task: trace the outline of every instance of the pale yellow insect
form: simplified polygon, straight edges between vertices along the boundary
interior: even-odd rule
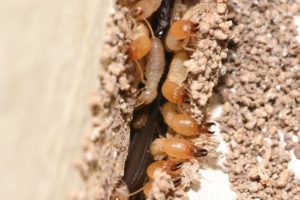
[[[182,51],[175,54],[170,65],[169,71],[167,77],[167,78],[163,84],[162,89],[162,93],[165,98],[169,101],[176,104],[181,105],[183,101],[183,99],[185,95],[185,87],[184,82],[186,79],[188,74],[186,69],[184,65],[184,62],[189,59],[188,54],[183,51]]]
[[[208,154],[207,150],[197,147],[190,141],[182,138],[177,138],[173,137],[171,138],[159,138],[155,140],[154,141],[151,146],[150,150],[152,155],[155,156],[160,156],[164,154],[176,160],[181,161],[190,159],[200,157],[206,156]]]
[[[165,41],[166,50],[171,51],[169,52],[179,51],[183,49],[187,49],[187,47],[186,47],[189,42],[189,38],[194,34],[195,34],[197,30],[197,26],[189,20],[178,20],[174,22],[173,22],[167,34]]]
[[[149,17],[160,7],[162,0],[142,0],[136,3],[132,12],[133,12],[133,16],[138,20],[143,20],[148,18]]]
[[[136,106],[140,106],[144,104],[150,104],[156,98],[157,94],[157,87],[163,73],[165,65],[165,58],[163,46],[160,40],[156,37],[153,38],[151,49],[147,56],[147,60],[145,68],[145,77],[146,79],[145,86],[142,91],[140,95],[138,96]]]

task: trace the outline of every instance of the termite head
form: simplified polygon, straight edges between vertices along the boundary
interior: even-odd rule
[[[176,40],[181,40],[189,37],[195,33],[196,33],[198,29],[197,25],[193,23],[189,20],[178,20],[173,23],[170,28],[170,32],[174,38],[178,39]]]
[[[139,2],[138,2],[132,10],[132,16],[137,20],[144,20],[151,16],[154,11],[151,2],[149,7],[148,3],[146,6],[145,2],[141,1]]]
[[[200,134],[202,132],[198,131],[200,130],[199,126],[193,118],[189,115],[185,113],[182,113],[178,112],[177,106],[170,102],[168,102],[163,105],[161,112],[165,121],[167,125],[171,128],[177,133],[183,136],[189,137],[192,136],[196,136]]]
[[[151,47],[151,39],[146,35],[139,37],[133,40],[132,41],[129,47],[129,55],[132,60],[138,60],[142,58],[150,51]]]
[[[157,90],[153,90],[149,89],[146,87],[139,95],[136,101],[136,103],[135,107],[137,108],[143,105],[147,105],[151,103],[156,98],[157,94]]]
[[[165,154],[163,150],[163,145],[166,138],[159,138],[155,139],[152,143],[150,147],[150,151],[154,158],[155,157],[163,157]]]
[[[146,19],[145,18],[143,15],[143,7],[137,5],[137,6],[134,7],[131,12],[133,17],[137,19],[138,20]]]
[[[207,155],[208,154],[207,150],[198,147],[194,145],[191,141],[181,138],[159,138],[154,141],[150,149],[151,152],[153,156],[156,156],[164,154],[174,159],[179,161],[183,161],[187,159],[196,158],[202,157]]]
[[[160,5],[162,0],[142,0],[137,2],[132,10],[132,14],[134,18],[135,17],[136,20],[144,20],[151,16],[153,13],[154,12],[158,9]]]
[[[185,114],[178,114],[173,116],[173,120],[171,120],[175,123],[172,123],[172,129],[176,131],[178,133],[184,136],[188,137],[192,136],[191,137],[199,135],[201,132],[199,131],[199,127],[195,120],[189,115]]]
[[[178,105],[182,104],[185,94],[185,89],[183,87],[168,79],[164,82],[164,83],[162,87],[162,93],[165,98],[169,101]]]
[[[170,160],[161,160],[154,162],[150,164],[147,168],[147,176],[151,179],[153,179],[154,175],[154,172],[158,169],[159,169],[166,172],[167,174],[171,175],[172,178],[177,178],[177,176],[180,172],[180,169],[182,164],[183,163]]]
[[[147,26],[143,23],[137,23],[133,29],[131,33],[131,42],[129,48],[129,55],[132,60],[138,60],[142,58],[150,51],[152,42],[150,38],[149,37],[149,30]]]
[[[151,181],[149,181],[144,185],[143,190],[145,196],[148,197],[150,190],[151,192],[153,181],[149,180]]]

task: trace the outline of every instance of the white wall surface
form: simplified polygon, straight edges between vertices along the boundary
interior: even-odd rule
[[[103,21],[109,10],[111,1],[103,0],[6,0],[0,0],[0,7],[0,156],[0,199],[18,200],[65,199],[67,192],[77,187],[79,182],[79,177],[71,164],[76,158],[80,150],[80,140],[85,132],[89,130],[89,113],[87,105],[89,95],[97,86],[97,72],[99,68],[99,58],[104,25]]]

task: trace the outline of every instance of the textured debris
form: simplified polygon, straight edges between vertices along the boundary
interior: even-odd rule
[[[207,104],[208,100],[212,95],[213,89],[218,82],[220,76],[223,76],[226,72],[226,68],[221,61],[227,58],[227,49],[225,40],[232,38],[231,29],[232,23],[227,16],[228,9],[227,8],[227,1],[218,1],[218,3],[213,1],[206,3],[200,3],[190,9],[187,13],[193,13],[190,15],[186,14],[187,18],[196,23],[199,23],[199,33],[197,33],[197,37],[193,42],[194,46],[194,50],[189,61],[185,62],[187,69],[190,74],[188,78],[188,83],[191,96],[192,115],[200,121],[204,118],[203,113],[204,108]]]
[[[291,159],[289,150],[293,149],[294,145],[291,136],[299,136],[300,113],[298,109],[300,105],[299,93],[300,83],[300,45],[295,41],[296,29],[292,22],[293,16],[300,13],[300,2],[296,0],[274,1],[252,1],[243,0],[239,1],[230,1],[233,20],[237,25],[233,27],[233,32],[239,36],[239,43],[232,46],[228,54],[227,72],[224,83],[219,89],[223,102],[223,114],[220,118],[221,130],[226,142],[230,144],[230,151],[226,157],[225,165],[229,173],[229,177],[233,190],[237,193],[238,199],[300,199],[300,182],[294,178],[293,174],[288,168],[288,163]],[[285,147],[281,142],[281,135],[286,143]],[[294,153],[298,151],[296,146]]]
[[[86,139],[81,160],[76,164],[85,181],[86,189],[85,194],[88,194],[85,199],[107,199],[111,194],[117,182],[122,176],[129,143],[129,137],[130,133],[129,124],[132,117],[135,89],[128,86],[133,79],[128,72],[133,70],[127,61],[127,51],[129,43],[129,37],[127,31],[131,21],[126,20],[126,16],[128,12],[125,8],[121,9],[117,7],[117,12],[111,16],[107,29],[107,37],[104,44],[101,60],[102,66],[99,73],[100,85],[99,89],[93,94],[90,102],[90,106],[92,111],[93,117],[92,123],[93,127]]]

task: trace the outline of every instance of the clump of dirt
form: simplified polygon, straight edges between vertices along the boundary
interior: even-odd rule
[[[226,68],[223,64],[223,60],[227,58],[227,40],[234,40],[233,36],[231,33],[232,22],[228,18],[227,0],[221,0],[217,2],[212,1],[205,3],[199,3],[189,10],[184,17],[199,25],[199,30],[193,42],[196,45],[192,48],[195,48],[190,60],[185,63],[186,66],[189,73],[188,84],[191,99],[192,113],[194,117],[199,121],[203,120],[205,107],[207,104],[208,100],[212,95],[213,89],[217,84],[220,76],[223,76],[226,72]]]
[[[130,41],[128,33],[130,29],[130,21],[127,20],[128,10],[125,8],[116,7],[118,11],[113,14],[110,19],[107,26],[107,36],[105,40],[101,59],[102,67],[99,75],[100,83],[100,88],[96,91],[91,100],[91,107],[93,115],[93,126],[90,134],[86,139],[83,149],[82,159],[77,164],[81,174],[86,183],[84,199],[106,199],[110,196],[116,184],[123,175],[124,165],[127,156],[129,143],[130,129],[129,124],[132,118],[136,88],[131,87],[135,74],[133,66],[129,65],[127,61],[128,59],[127,52]]]
[[[233,31],[239,35],[240,43],[231,49],[227,66],[227,74],[224,80],[225,85],[220,87],[224,104],[223,116],[219,119],[224,140],[229,143],[230,152],[225,163],[233,189],[237,194],[239,199],[295,199],[300,199],[300,182],[294,178],[293,172],[288,169],[288,164],[291,158],[289,150],[293,148],[292,136],[297,136],[300,140],[300,48],[295,39],[296,29],[293,23],[293,16],[300,13],[300,2],[296,0],[268,1],[255,1],[242,0],[238,1],[231,1],[231,6],[235,10],[234,21],[236,25]],[[286,146],[281,142],[286,141]]]

